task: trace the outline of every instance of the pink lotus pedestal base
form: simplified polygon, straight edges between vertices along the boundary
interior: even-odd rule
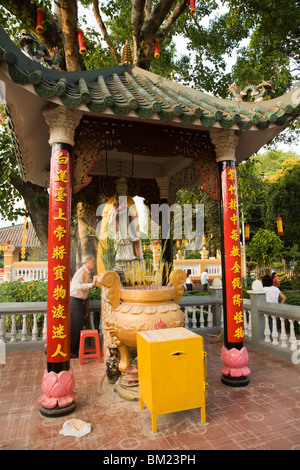
[[[221,354],[221,358],[224,366],[221,370],[222,375],[221,380],[225,385],[236,387],[242,387],[248,385],[250,381],[250,370],[247,365],[248,363],[248,353],[246,348],[244,346],[241,350],[235,349],[237,348],[227,349],[224,345]]]
[[[42,388],[43,394],[39,397],[38,402],[41,406],[40,411],[41,414],[48,417],[54,417],[63,416],[71,413],[76,407],[75,401],[78,398],[73,395],[73,390],[75,383],[75,381],[72,369],[62,371],[58,373],[45,371],[42,382]]]

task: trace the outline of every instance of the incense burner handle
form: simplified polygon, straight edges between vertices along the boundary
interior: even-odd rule
[[[178,304],[184,292],[184,288],[183,284],[185,283],[187,277],[185,271],[180,269],[173,270],[170,276],[170,282],[172,285],[176,290],[176,294],[174,300],[174,302]]]
[[[113,309],[116,309],[120,304],[120,287],[121,287],[119,275],[116,272],[112,271],[107,271],[99,278],[98,278],[101,285],[108,288],[107,289],[105,293],[105,296],[108,302],[109,302]]]

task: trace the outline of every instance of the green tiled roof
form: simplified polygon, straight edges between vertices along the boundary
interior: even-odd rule
[[[300,104],[273,100],[269,102],[247,103],[215,98],[203,93],[167,80],[138,68],[129,64],[124,64],[114,67],[82,72],[64,72],[51,70],[46,68],[26,57],[11,41],[4,37],[5,31],[0,29],[0,65],[5,62],[10,78],[16,83],[22,85],[32,85],[36,94],[40,97],[47,100],[57,100],[64,106],[71,109],[79,108],[87,110],[94,114],[104,113],[110,109],[116,116],[125,116],[132,112],[141,119],[149,119],[156,116],[163,122],[179,121],[187,125],[197,123],[207,128],[213,126],[217,122],[222,129],[239,129],[243,131],[249,130],[253,126],[259,130],[265,130],[272,124],[281,126],[300,114]]]

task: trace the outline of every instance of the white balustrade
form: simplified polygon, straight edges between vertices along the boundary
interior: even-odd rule
[[[276,315],[272,315],[264,314],[264,343],[272,343],[272,346],[277,346],[283,349],[288,349],[291,351],[297,350],[300,345],[295,333],[295,320],[282,317],[277,317]],[[288,321],[289,327],[289,334],[287,334],[286,327],[286,321]],[[300,323],[297,321],[298,325]]]
[[[47,336],[47,316],[46,312],[47,304],[46,302],[36,303],[5,303],[0,304],[0,340],[7,341],[11,343],[46,340]],[[100,310],[100,301],[90,301],[90,315],[92,327],[95,330],[94,313]],[[28,316],[33,319],[33,323],[31,331],[28,331],[27,322]],[[39,335],[38,315],[41,314],[43,318],[41,324],[42,329]],[[7,316],[11,321],[11,325],[8,330],[4,322]]]

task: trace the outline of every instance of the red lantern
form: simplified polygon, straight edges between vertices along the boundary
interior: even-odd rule
[[[202,239],[202,244],[205,249],[206,246],[206,236],[207,235],[203,234]]]
[[[195,0],[190,0],[191,15],[192,14],[193,16],[196,12],[195,4]]]
[[[180,248],[180,241],[179,238],[176,242],[176,247],[178,251]]]
[[[87,50],[85,45],[83,31],[80,29],[78,29],[77,34],[78,34],[79,52],[83,55],[87,53]]]
[[[277,223],[277,227],[278,233],[279,236],[284,234],[283,229],[282,219],[281,217],[277,217],[276,219]]]
[[[154,56],[155,58],[159,58],[160,57],[159,46],[159,40],[157,39],[155,39],[154,44]]]
[[[42,23],[44,20],[44,11],[41,7],[37,8],[37,21],[36,32],[41,33],[43,33],[44,32],[44,28],[42,24]]]
[[[249,224],[245,224],[245,240],[250,240],[250,226]]]

